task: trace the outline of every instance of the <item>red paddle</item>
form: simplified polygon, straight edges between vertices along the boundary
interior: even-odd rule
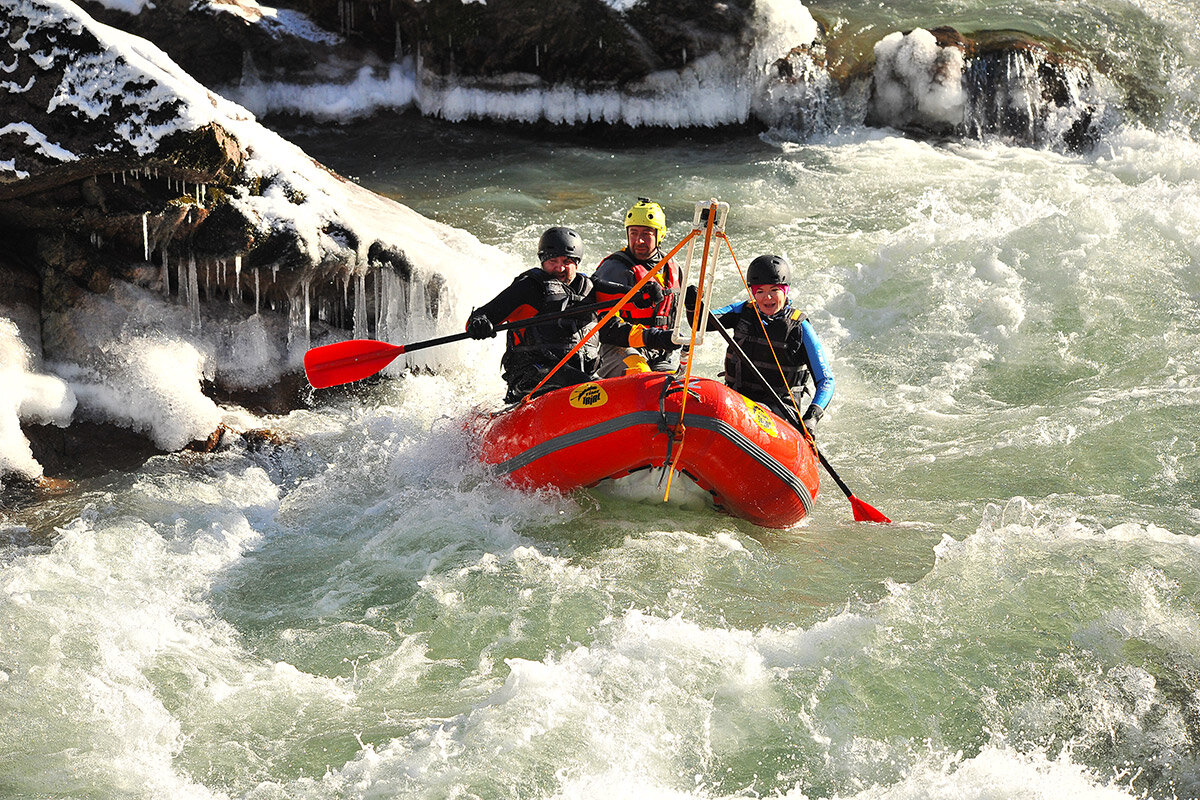
[[[352,382],[374,375],[405,351],[405,347],[368,339],[360,339],[340,342],[311,349],[305,353],[304,368],[310,384],[316,388],[325,388]]]
[[[361,380],[381,371],[399,355],[417,350],[470,338],[467,333],[463,332],[403,345],[396,345],[372,339],[355,339],[312,348],[305,353],[304,362],[305,373],[311,385],[316,388],[325,388]],[[495,325],[495,331],[529,327],[571,316],[610,309],[613,303],[604,302],[577,306],[566,310]]]

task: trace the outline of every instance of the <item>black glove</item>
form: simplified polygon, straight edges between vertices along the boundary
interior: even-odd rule
[[[677,349],[681,346],[672,340],[672,332],[669,328],[663,327],[656,327],[654,328],[646,328],[643,332],[643,342],[647,348],[661,350],[673,350]]]
[[[696,286],[689,285],[686,289],[685,296],[685,307],[687,311],[689,319],[693,317],[697,300],[698,291]]]
[[[822,408],[813,403],[809,405],[802,418],[802,423],[815,440],[816,427],[824,413]]]
[[[645,283],[641,289],[632,297],[632,302],[635,307],[643,309],[647,309],[655,307],[663,300],[664,294],[662,287],[658,284],[656,280],[651,279]]]
[[[471,338],[478,339],[483,339],[493,337],[496,335],[495,327],[491,320],[484,314],[475,314],[470,317],[466,326],[466,332]]]

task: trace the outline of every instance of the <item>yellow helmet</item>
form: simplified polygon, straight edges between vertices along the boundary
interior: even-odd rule
[[[642,226],[654,229],[657,233],[658,243],[662,243],[666,236],[666,225],[665,214],[660,204],[645,198],[641,198],[630,208],[625,217],[625,225],[626,229],[632,226]]]

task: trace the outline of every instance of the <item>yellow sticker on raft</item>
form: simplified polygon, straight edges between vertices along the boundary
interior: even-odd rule
[[[767,410],[748,398],[743,398],[751,417],[754,421],[764,432],[773,437],[779,437],[779,432],[775,424],[773,419]]]
[[[608,396],[605,390],[597,383],[587,383],[576,386],[570,393],[569,402],[572,407],[583,409],[599,407],[607,403]]]

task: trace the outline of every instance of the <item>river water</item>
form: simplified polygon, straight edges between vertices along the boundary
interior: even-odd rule
[[[267,422],[288,440],[263,451],[237,444],[213,456],[159,456],[133,474],[106,476],[0,525],[0,797],[219,798],[1179,798],[1200,796],[1200,360],[1200,148],[1190,134],[1196,19],[1185,5],[1139,3],[1175,43],[1176,124],[1120,126],[1082,156],[981,142],[930,144],[851,124],[807,143],[754,134],[605,143],[387,116],[341,126],[281,124],[286,134],[330,167],[533,265],[537,235],[548,225],[570,224],[584,236],[589,266],[620,245],[622,212],[640,195],[663,202],[674,242],[686,232],[695,201],[728,201],[730,241],[739,264],[763,252],[786,252],[796,269],[792,300],[807,311],[831,357],[838,388],[818,441],[854,493],[895,520],[891,526],[853,523],[849,502],[826,479],[813,515],[794,530],[770,531],[716,513],[683,489],[666,505],[650,492],[595,489],[567,497],[516,492],[485,476],[460,426],[474,406],[498,404],[500,341],[456,345],[437,374],[397,375]],[[512,265],[461,264],[479,275],[479,305],[510,278]],[[709,340],[697,355],[697,372],[715,374],[724,348]],[[716,296],[733,299],[737,283],[726,251]]]

